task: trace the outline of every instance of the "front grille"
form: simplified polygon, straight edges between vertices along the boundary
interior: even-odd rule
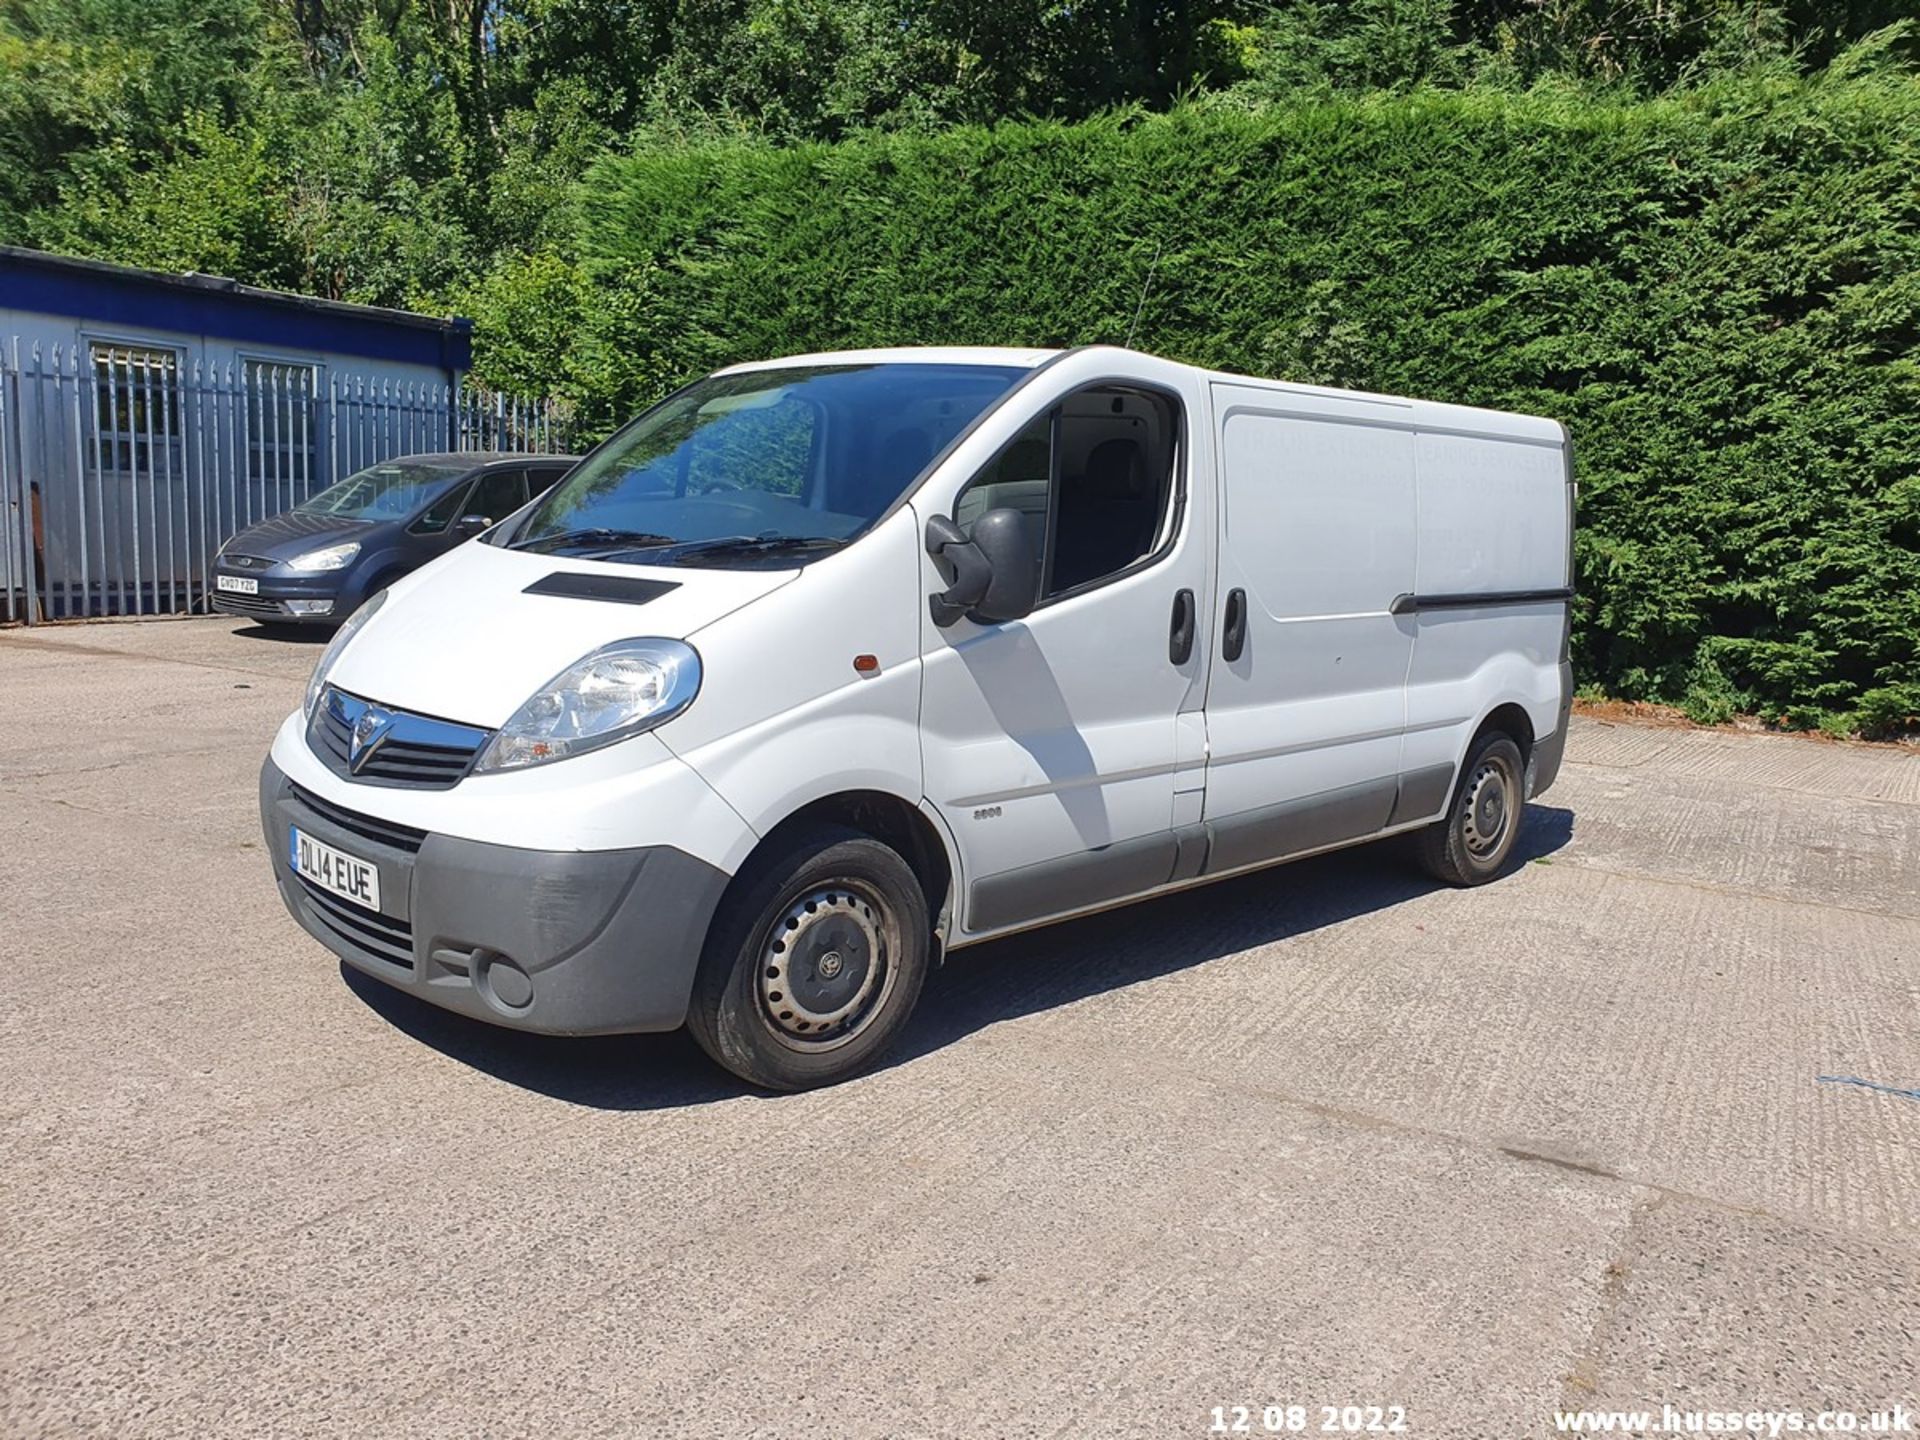
[[[414,968],[412,927],[408,921],[365,910],[346,901],[303,877],[297,877],[309,915],[329,934],[358,955],[409,970]]]
[[[426,831],[350,811],[325,800],[296,785],[291,787],[294,798],[314,814],[335,827],[376,843],[411,854],[418,853],[426,837]]]
[[[284,616],[285,612],[279,601],[257,596],[215,591],[211,597],[216,608],[245,615],[279,617]]]
[[[352,781],[427,789],[449,789],[465,776],[490,732],[404,711],[386,711],[393,718],[385,738],[364,752],[357,767],[352,761],[352,738],[355,721],[373,707],[372,703],[329,687],[309,729],[310,746],[329,768]]]
[[[224,552],[217,557],[221,563],[239,569],[266,569],[276,562],[265,558],[229,552]]]

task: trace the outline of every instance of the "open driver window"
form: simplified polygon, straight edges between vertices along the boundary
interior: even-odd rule
[[[956,501],[955,518],[964,528],[990,509],[1012,508],[1025,519],[1038,563],[1035,592],[1041,602],[1094,585],[1129,568],[1161,548],[1170,523],[1178,412],[1174,402],[1160,393],[1125,387],[1095,387],[1075,393],[1029,425],[983,469]]]

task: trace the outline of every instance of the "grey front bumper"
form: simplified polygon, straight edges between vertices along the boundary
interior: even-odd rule
[[[595,852],[556,852],[497,845],[407,830],[306,796],[269,759],[261,771],[260,802],[264,835],[282,900],[302,927],[352,967],[439,1006],[501,1025],[542,1033],[585,1034],[673,1029],[683,1022],[704,937],[728,878],[723,872],[670,846]],[[292,870],[289,833],[295,828],[378,867],[381,913],[374,914],[310,885]]]

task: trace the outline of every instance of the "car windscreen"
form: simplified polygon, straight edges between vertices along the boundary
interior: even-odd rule
[[[407,518],[433,498],[449,481],[468,472],[470,467],[393,462],[368,467],[325,489],[297,506],[298,512],[370,520],[395,520]]]
[[[509,543],[515,548],[651,564],[719,565],[790,564],[857,538],[896,502],[934,456],[1028,372],[1016,366],[908,362],[776,368],[708,377],[673,396],[625,428],[538,502]]]

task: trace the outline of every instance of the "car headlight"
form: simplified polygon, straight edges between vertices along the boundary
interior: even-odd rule
[[[286,562],[288,569],[298,572],[319,572],[334,571],[344,568],[356,557],[361,548],[358,542],[347,542],[302,554]]]
[[[658,726],[684,710],[698,692],[702,670],[697,652],[681,641],[664,639],[631,639],[611,643],[583,657],[542,687],[493,735],[475,766],[476,773],[504,771],[558,760],[599,748]]]
[[[304,712],[310,720],[324,690],[328,675],[352,639],[385,602],[388,593],[383,589],[371,597],[338,629],[323,652],[314,670],[307,688],[304,704]]]

